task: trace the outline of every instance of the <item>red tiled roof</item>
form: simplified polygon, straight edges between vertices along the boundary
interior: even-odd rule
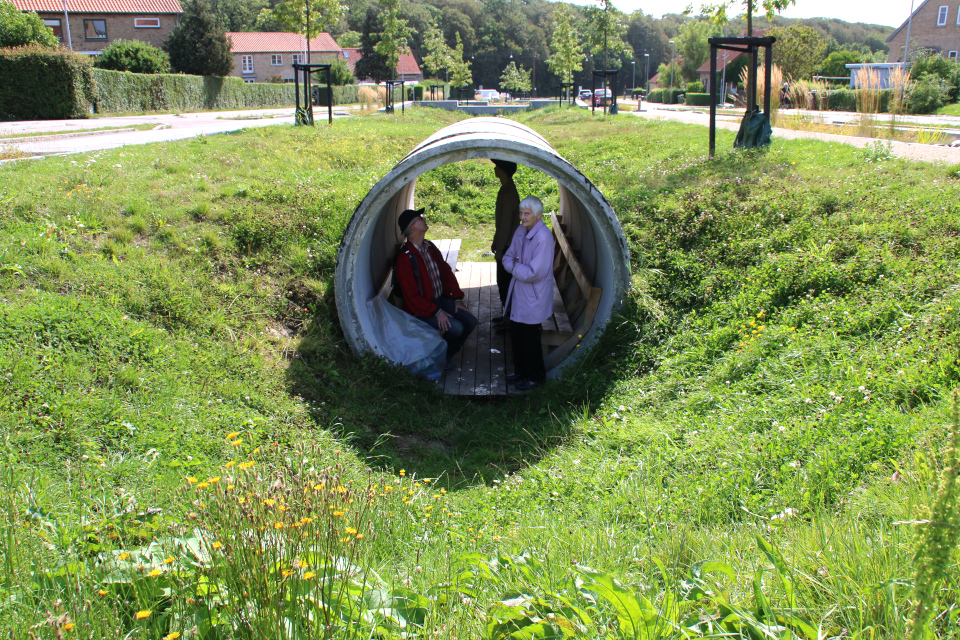
[[[119,13],[142,14],[182,14],[183,10],[178,0],[66,0],[66,8],[69,13]],[[64,0],[12,0],[15,6],[21,11],[62,13],[64,9]]]
[[[402,73],[405,77],[413,75],[421,75],[421,70],[416,60],[408,46],[405,52],[401,54],[396,69],[398,76]],[[345,48],[342,51],[351,72],[354,73],[356,63],[361,58],[360,48]]]
[[[231,52],[236,53],[264,53],[297,52],[306,51],[306,38],[299,34],[288,32],[227,32],[226,36],[232,41]],[[332,37],[328,33],[324,32],[310,41],[310,52],[341,52],[340,48]]]

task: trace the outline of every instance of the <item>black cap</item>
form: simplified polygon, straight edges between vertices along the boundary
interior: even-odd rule
[[[398,219],[398,225],[402,233],[405,233],[410,224],[418,217],[422,216],[426,208],[421,208],[416,210],[408,209],[401,213]]]
[[[492,159],[492,162],[499,168],[503,170],[509,177],[513,176],[517,169],[517,164],[514,162],[496,159]]]

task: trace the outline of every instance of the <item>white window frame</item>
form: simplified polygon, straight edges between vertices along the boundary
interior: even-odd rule
[[[943,5],[939,7],[937,26],[946,26],[949,7],[948,5]]]
[[[957,61],[958,57],[958,51],[949,51],[948,54],[948,60],[950,60]]]
[[[254,63],[252,55],[241,55],[241,68],[243,74],[254,74]]]
[[[243,78],[243,82],[246,83],[254,83],[256,82],[256,78],[254,77],[245,77],[247,78]]]
[[[161,27],[159,18],[134,18],[134,27],[138,29],[158,29]]]
[[[291,64],[293,65],[298,64],[302,64],[301,57],[302,59],[302,54],[300,54],[294,53],[296,54],[292,54],[292,59]]]
[[[63,35],[62,23],[59,18],[45,18],[43,24],[52,30],[56,27],[55,34],[60,42],[63,40]],[[60,31],[60,34],[56,34],[56,31]]]
[[[960,25],[960,7],[958,7],[957,20],[957,25]]]
[[[282,60],[283,58],[282,54],[271,54],[271,66],[282,66],[283,64]]]

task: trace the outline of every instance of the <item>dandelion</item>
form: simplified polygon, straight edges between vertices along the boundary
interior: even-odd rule
[[[243,443],[243,439],[239,439],[234,441],[229,442],[229,444],[235,447],[240,447]]]
[[[235,431],[230,433],[226,435],[226,440],[231,441],[235,439],[240,435],[239,432]]]
[[[332,515],[335,517],[342,517],[344,514],[344,512],[342,511],[334,511]]]
[[[169,557],[164,560],[164,564],[172,564],[174,561],[174,557]]]
[[[273,528],[278,530],[283,528],[284,526],[285,525],[281,522],[275,522],[273,526],[275,527]]]
[[[163,640],[176,640],[180,637],[180,633],[178,632],[172,632],[164,636],[163,635]]]
[[[253,461],[246,461],[238,465],[240,469],[247,469],[251,467],[255,464]]]
[[[155,569],[151,571],[147,574],[151,577],[157,577],[163,573],[160,569]]]
[[[64,624],[62,628],[66,631],[70,631],[76,626],[74,622],[69,622],[65,624]]]
[[[209,483],[205,482],[200,482],[202,483],[197,484],[197,488],[200,489],[204,489],[208,487],[209,487]]]
[[[98,591],[98,595],[103,596],[107,595],[108,592],[105,590],[101,589],[99,590]]]
[[[359,533],[355,536],[356,540],[360,540],[364,538],[364,534],[359,534]]]
[[[189,483],[193,484],[197,482],[197,478],[192,476],[188,477],[186,479]]]
[[[401,469],[399,472],[399,474],[401,477],[405,477],[406,475],[406,471],[405,469]]]
[[[311,571],[309,571],[305,573],[303,577],[308,580],[314,578],[316,574]]]
[[[119,555],[118,559],[122,561],[127,559],[129,557],[130,553],[128,552],[124,552]]]
[[[351,527],[347,527],[344,532],[350,535],[355,535],[357,532],[357,530]]]
[[[207,479],[207,483],[212,484],[218,483],[221,478],[222,477],[218,476],[216,477],[212,477]]]
[[[233,467],[236,463],[235,461],[230,461],[224,465],[225,468],[229,468]]]
[[[292,575],[294,571],[290,570],[283,570],[281,573],[282,577],[288,577]]]
[[[221,542],[217,541],[215,541],[212,546],[213,546],[214,549],[219,549],[223,546]]]
[[[152,610],[141,610],[136,613],[135,617],[139,620],[148,618],[152,613]]]
[[[268,506],[272,506],[275,504],[276,500],[274,499],[266,499],[265,501],[264,499],[264,504]]]

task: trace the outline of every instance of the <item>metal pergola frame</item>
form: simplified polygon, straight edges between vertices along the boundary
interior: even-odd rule
[[[605,81],[612,76],[613,83],[605,82],[607,88],[611,88],[611,93],[612,101],[609,106],[611,115],[618,113],[617,102],[617,81],[619,70],[593,70],[591,93],[591,113],[595,112],[596,108],[596,77],[603,76]],[[604,113],[607,113],[607,106],[605,103],[603,106]]]
[[[710,46],[710,88],[709,157],[715,157],[717,91],[716,81],[717,75],[717,51],[721,49],[750,55],[747,92],[747,107],[745,117],[749,117],[756,107],[757,74],[758,54],[760,47],[764,48],[764,74],[765,80],[763,113],[770,115],[772,67],[772,46],[777,38],[770,36],[763,37],[712,37],[708,39]]]
[[[395,108],[394,104],[393,91],[398,85],[401,89],[401,110],[402,114],[405,114],[405,97],[403,94],[405,81],[400,80],[398,81],[392,80],[390,81],[384,81],[386,92],[384,101],[385,113],[394,113]]]
[[[313,73],[319,71],[326,71],[327,100],[328,114],[328,123],[332,125],[332,103],[331,70],[332,64],[328,63],[318,64],[298,64],[293,65],[295,73],[296,115],[295,120],[297,125],[314,125],[313,103],[310,79]],[[300,78],[302,73],[303,79],[303,89],[304,109],[301,108]]]
[[[429,84],[430,94],[430,98],[432,102],[437,100],[435,91],[438,89],[440,90],[440,100],[444,100],[444,89],[445,85],[439,84]]]
[[[565,88],[572,89],[576,84],[572,82],[567,83],[561,82],[558,87],[558,102],[562,107],[563,101],[563,92]],[[574,97],[572,91],[568,94],[568,104],[574,104]]]

